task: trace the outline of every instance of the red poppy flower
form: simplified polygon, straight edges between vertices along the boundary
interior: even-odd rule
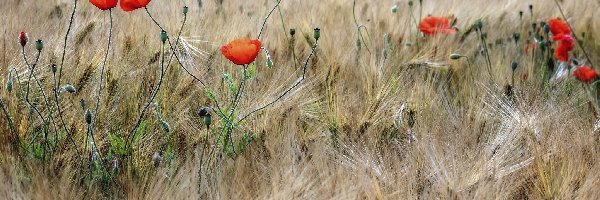
[[[230,61],[237,65],[243,65],[252,63],[256,58],[261,48],[261,43],[259,40],[241,39],[236,39],[225,45],[220,48],[221,53]]]
[[[118,0],[89,0],[90,4],[91,3],[98,8],[102,10],[106,10],[111,9],[117,6]]]
[[[583,82],[588,84],[597,79],[598,75],[598,73],[593,69],[587,66],[581,66],[573,72],[574,76],[579,80]]]
[[[451,27],[450,26],[450,19],[445,17],[427,16],[429,17],[424,18],[419,25],[419,27],[420,31],[424,33],[426,35],[434,35],[438,33],[450,34],[456,32],[456,30]]]
[[[120,5],[123,10],[127,12],[135,10],[141,8],[145,7],[151,0],[121,0],[121,1]]]
[[[529,51],[532,50],[532,51],[536,49],[537,47],[535,42],[530,43],[532,44],[525,44],[524,47],[525,54],[528,55]]]
[[[559,61],[565,62],[569,61],[569,52],[573,50],[574,46],[573,42],[574,42],[573,38],[569,35],[561,35],[559,44],[555,50],[554,54]]]
[[[25,32],[21,32],[19,36],[19,41],[21,45],[21,46],[25,46],[27,44],[29,37],[28,39],[28,34]]]
[[[558,18],[554,19],[552,19],[548,21],[549,27],[550,25],[550,30],[554,36],[553,39],[555,41],[562,39],[559,37],[562,35],[570,35],[571,33],[571,31],[568,24],[565,21]]]

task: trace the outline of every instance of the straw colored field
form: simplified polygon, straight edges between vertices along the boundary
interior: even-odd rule
[[[232,132],[233,141],[250,141],[236,154],[223,152],[214,132],[210,135],[196,111],[205,106],[215,106],[202,87],[175,60],[170,64],[157,97],[136,132],[140,134],[131,153],[119,156],[115,138],[130,138],[132,128],[158,80],[161,63],[160,30],[143,9],[128,12],[113,8],[114,27],[94,137],[98,152],[106,158],[97,164],[106,170],[92,170],[86,136],[86,123],[80,100],[92,108],[99,90],[100,70],[108,42],[109,14],[96,8],[84,0],[2,0],[0,4],[2,30],[0,56],[0,97],[20,137],[31,142],[30,151],[13,152],[14,139],[5,113],[0,113],[0,142],[1,150],[0,196],[11,199],[394,199],[600,199],[600,140],[593,101],[596,89],[575,79],[571,74],[556,78],[557,68],[548,72],[539,52],[524,53],[523,47],[531,41],[532,24],[561,16],[555,1],[431,0],[415,1],[411,8],[406,1],[377,0],[332,0],[283,0],[266,22],[261,40],[275,62],[272,69],[267,68],[265,55],[261,52],[256,61],[256,76],[246,82],[237,118],[271,101],[302,76],[302,66],[314,45],[313,28],[320,27],[321,35],[315,55],[307,60],[307,78],[279,102],[253,115]],[[252,1],[239,0],[203,1],[200,8],[197,0],[154,0],[146,7],[174,40],[183,20],[182,6],[190,7],[177,52],[185,68],[209,86],[219,100],[225,104],[234,100],[223,74],[228,72],[236,82],[241,78],[241,67],[233,64],[221,55],[219,48],[235,38],[256,38],[267,15],[276,4],[276,0]],[[77,2],[77,9],[67,44],[62,83],[71,83],[78,91],[72,94],[62,93],[59,100],[66,126],[58,125],[74,135],[71,142],[63,132],[51,154],[40,157],[34,144],[44,136],[35,134],[43,124],[18,93],[5,90],[9,72],[13,66],[21,78],[15,90],[26,85],[29,70],[22,57],[18,37],[21,30],[29,33],[30,43],[25,49],[29,60],[36,55],[34,41],[41,38],[45,46],[35,72],[46,93],[52,94],[53,78],[50,64],[60,63],[65,35],[73,9],[73,2]],[[585,64],[599,64],[600,2],[592,0],[561,1],[562,9],[590,58]],[[455,17],[458,33],[432,37],[419,37],[416,22],[428,15]],[[478,33],[464,34],[478,19],[482,20],[487,39],[491,68],[489,72]],[[31,94],[45,115],[50,112],[37,88]],[[577,43],[571,55],[576,60],[587,60]],[[214,113],[213,128],[225,125]],[[157,167],[152,159],[157,151],[162,159]],[[449,59],[453,52],[469,58]],[[514,32],[522,36],[517,44],[512,40]],[[297,30],[293,40],[288,31],[291,27]],[[519,63],[515,71],[510,70],[512,61]],[[169,124],[170,131],[165,133],[163,121]],[[393,5],[399,6],[396,13],[390,12]]]

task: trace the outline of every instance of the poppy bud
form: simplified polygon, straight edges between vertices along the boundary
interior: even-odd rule
[[[160,40],[163,42],[161,43],[165,43],[167,41],[168,37],[167,32],[163,30],[162,32],[161,30],[160,36]]]
[[[90,110],[88,109],[86,109],[84,117],[85,117],[85,120],[87,124],[91,124],[92,120],[92,114]]]
[[[529,10],[532,11],[533,9],[533,5],[531,3],[529,6]]]
[[[518,43],[520,39],[520,34],[518,33],[513,33],[513,39],[515,43]]]
[[[477,20],[475,24],[475,27],[480,30],[483,28],[483,24],[482,20]]]
[[[54,75],[57,71],[57,67],[56,64],[52,64],[51,66],[51,70]]]
[[[186,15],[187,15],[187,14],[189,10],[190,9],[186,6],[184,6],[183,9],[183,14]]]
[[[511,64],[511,67],[514,72],[517,68],[518,66],[518,63],[515,61],[514,60]]]
[[[521,19],[523,16],[524,11],[523,13],[523,11],[519,11],[519,15]]]
[[[272,68],[273,66],[273,62],[270,56],[267,56],[267,59],[266,64],[268,68]]]
[[[7,80],[6,87],[8,92],[11,93],[13,88],[13,82],[12,78],[10,78]]]
[[[161,153],[155,152],[152,158],[152,160],[154,164],[155,167],[159,167],[161,160],[162,162],[162,158],[160,154]]]
[[[397,13],[398,9],[398,6],[397,5],[393,5],[391,8],[391,12],[393,13]]]
[[[547,35],[550,31],[550,26],[547,24],[545,24],[543,28],[544,28],[544,31]]]
[[[534,31],[535,31],[537,27],[537,23],[533,22],[535,23],[532,23],[532,27]]]
[[[83,109],[87,108],[86,107],[85,101],[82,99],[80,99],[80,107]]]
[[[203,120],[204,124],[208,127],[212,124],[212,117],[210,113],[208,113],[204,116]]]
[[[28,36],[29,35],[25,32],[21,32],[19,38],[20,43],[23,48],[27,43],[29,39]]]
[[[314,36],[315,40],[318,40],[320,37],[320,28],[315,28],[314,31]]]
[[[160,120],[162,127],[165,132],[169,133],[171,132],[171,128],[167,121],[163,120]]]
[[[358,49],[360,50],[362,43],[359,36],[358,38],[357,36],[356,43],[355,44]]]
[[[76,88],[74,86],[70,84],[65,84],[67,85],[63,85],[60,89],[59,91],[66,91],[70,93],[74,93],[76,92]]]
[[[455,60],[457,60],[461,58],[462,56],[462,55],[454,53],[455,54],[451,54],[450,57],[450,59]]]
[[[39,39],[35,42],[35,46],[38,51],[41,51],[42,50],[44,46],[42,40],[39,40]]]
[[[291,28],[289,31],[290,34],[293,38],[294,34],[295,36],[296,30],[295,28]]]
[[[413,5],[413,1],[411,0],[409,2],[408,0],[408,4],[411,8]]]

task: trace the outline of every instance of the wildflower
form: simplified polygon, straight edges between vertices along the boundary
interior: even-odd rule
[[[581,66],[573,72],[573,75],[579,80],[585,83],[589,84],[593,81],[597,79],[598,75],[597,71],[587,66]]]
[[[548,21],[549,28],[553,35],[553,40],[556,41],[560,40],[562,35],[569,35],[572,33],[567,23],[564,21],[560,19],[556,18],[557,19],[552,19]]]
[[[559,61],[566,62],[569,60],[569,52],[573,50],[574,46],[573,41],[574,41],[572,37],[569,35],[562,35],[562,38],[561,36],[560,41],[554,53],[555,56]]]
[[[535,42],[530,42],[532,43],[526,44],[524,46],[524,51],[526,55],[528,55],[530,50],[532,50],[532,51],[538,48],[537,47],[537,46]]]
[[[220,48],[221,53],[230,61],[237,65],[244,65],[252,63],[256,58],[261,48],[261,44],[260,40],[240,39],[236,39],[225,45]]]
[[[108,10],[113,8],[117,6],[118,0],[89,0],[90,4],[91,3],[98,8],[102,10]]]
[[[426,35],[437,35],[435,34],[440,33],[449,34],[457,32],[454,28],[450,27],[450,19],[445,17],[442,17],[431,16],[424,18],[419,25],[419,27],[420,31],[424,33]]]
[[[149,4],[151,0],[121,0],[120,6],[124,11],[128,12],[141,8],[146,7],[148,3]]]
[[[27,43],[29,39],[28,36],[29,35],[25,32],[21,32],[19,38],[20,43],[23,48]]]

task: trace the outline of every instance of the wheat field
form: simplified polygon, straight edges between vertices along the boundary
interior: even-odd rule
[[[109,12],[96,9],[88,0],[2,0],[0,4],[2,39],[0,63],[0,103],[4,109],[0,116],[0,199],[600,199],[600,124],[598,120],[597,87],[579,81],[560,67],[599,64],[600,1],[586,0],[556,1],[432,0],[413,1],[373,0],[272,0],[203,0],[152,0],[146,8],[167,32],[176,49],[177,58],[163,64],[172,54],[169,48],[163,53],[159,29],[143,8],[127,13],[119,8],[112,9],[112,40],[103,74],[101,69],[107,48],[110,25]],[[229,77],[236,82],[242,78],[241,67],[231,63],[218,51],[221,46],[236,38],[256,38],[260,32],[261,41],[273,62],[272,68],[267,67],[265,53],[261,52],[255,62],[255,75],[247,81],[235,112],[237,119],[276,98],[297,81],[303,80],[280,100],[232,127],[230,151],[220,143],[226,120],[213,112],[213,125],[208,130],[197,111],[204,107],[216,107],[207,90],[225,106],[236,99],[230,91]],[[579,42],[570,55],[576,61],[548,70],[544,54],[523,48],[534,41],[531,31],[543,21],[561,16],[561,8]],[[429,15],[451,17],[458,31],[453,34],[431,37],[420,35],[416,22]],[[51,66],[61,62],[63,49],[65,53],[61,84],[71,84],[77,92],[61,92],[56,104],[44,102],[44,95],[51,96],[56,88]],[[93,109],[100,92],[99,112],[95,113],[91,147],[85,109]],[[45,42],[33,74],[22,55],[32,62],[37,55],[34,43],[38,38]],[[162,85],[137,126],[137,121],[159,80]],[[480,19],[486,42],[474,32],[467,31]],[[28,32],[29,42],[22,53],[18,34]],[[32,106],[25,101],[22,92],[30,81]],[[64,40],[75,4],[76,8],[65,48]],[[57,125],[37,118],[35,107]],[[322,32],[317,46],[313,34],[316,27]],[[6,82],[18,76],[10,93]],[[183,6],[189,7],[184,26]],[[120,144],[130,139],[136,142],[124,147]],[[514,33],[520,34],[520,42],[514,42]],[[450,54],[460,54],[460,59],[451,59]],[[161,66],[167,67],[161,80]],[[516,70],[510,69],[513,62],[518,63]],[[304,65],[307,75],[301,80]],[[181,27],[181,37],[175,40]]]

